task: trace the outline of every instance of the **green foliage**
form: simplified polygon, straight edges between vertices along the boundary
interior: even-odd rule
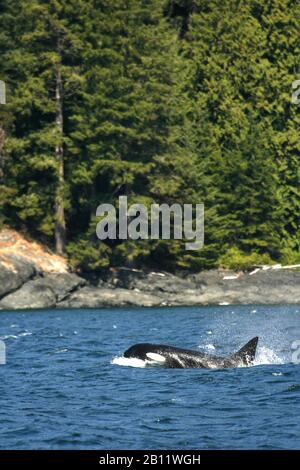
[[[67,250],[71,265],[86,270],[118,265],[159,267],[167,270],[212,268],[221,265],[237,269],[273,262],[296,263],[300,252],[300,172],[299,106],[291,105],[292,82],[300,77],[300,0],[244,1],[220,0],[102,0],[66,0],[0,0],[0,78],[7,82],[8,104],[0,109],[0,222],[24,229],[53,247],[56,197],[59,183],[59,168],[55,151],[60,139],[56,128],[55,73],[59,64],[63,83],[63,128],[64,181],[61,189],[67,225]],[[205,203],[205,245],[200,251],[185,251],[184,240],[151,240],[100,242],[95,235],[97,205],[105,202],[117,205],[119,195],[128,195],[128,203]]]
[[[286,244],[281,250],[280,263],[283,265],[296,265],[300,264],[300,250],[297,242],[297,245],[292,244],[290,245]]]
[[[110,265],[109,259],[111,253],[108,247],[103,243],[99,244],[94,242],[89,238],[84,237],[68,244],[67,251],[71,268],[75,269],[79,267],[84,271],[97,271]]]
[[[263,255],[253,251],[252,253],[246,253],[242,251],[235,247],[227,249],[229,250],[221,256],[219,258],[218,262],[221,267],[230,269],[235,270],[248,270],[256,266],[267,265],[275,264],[267,253],[263,254]]]

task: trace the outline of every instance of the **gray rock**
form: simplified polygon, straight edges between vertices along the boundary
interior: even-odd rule
[[[67,297],[73,292],[77,290],[77,289],[86,285],[86,280],[80,277],[75,274],[69,273],[58,273],[54,274],[50,274],[44,275],[43,282],[44,285],[50,287],[56,295],[58,303],[63,300]]]
[[[14,309],[47,308],[54,307],[59,302],[67,298],[70,294],[86,284],[85,280],[74,274],[68,273],[58,273],[56,274],[47,274],[43,277],[37,278],[24,284],[20,289],[4,297],[0,302],[0,309],[16,310]]]
[[[55,307],[57,301],[57,297],[54,291],[50,287],[45,284],[43,279],[38,279],[36,280],[30,281],[23,285],[20,289],[15,292],[8,295],[0,301],[0,309],[10,310],[23,309],[27,309],[50,308]]]
[[[225,274],[228,275],[232,275],[236,274],[232,272],[227,272],[221,271],[214,269],[210,270],[206,270],[195,274],[191,274],[187,276],[187,279],[192,282],[199,288],[208,286],[223,285],[224,283],[223,278]]]
[[[283,271],[260,271],[251,276],[246,273],[241,273],[237,276],[234,272],[212,270],[186,276],[185,279],[168,273],[146,272],[136,270],[120,269],[98,281],[98,287],[87,287],[78,290],[66,301],[58,304],[63,307],[76,308],[88,308],[134,306],[156,306],[163,305],[176,306],[230,304],[247,304],[300,303],[300,273],[291,270]]]
[[[149,307],[163,305],[163,299],[160,298],[151,294],[128,290],[120,288],[111,289],[107,288],[88,287],[84,287],[77,291],[66,300],[58,304],[57,308],[90,308],[113,307],[136,306],[145,306]]]
[[[4,296],[14,291],[23,285],[27,281],[32,278],[36,275],[36,269],[34,265],[27,261],[22,258],[18,257],[14,255],[5,255],[0,258],[0,299]]]
[[[189,279],[185,279],[166,272],[147,272],[138,270],[120,269],[106,279],[106,283],[112,287],[119,287],[132,290],[137,289],[140,291],[150,292],[158,295],[163,292],[170,293],[176,293],[179,291],[192,291],[197,288],[196,283]],[[97,284],[101,286],[101,283]]]
[[[34,267],[12,256],[9,262],[4,263],[0,270],[0,285],[4,294],[10,292],[0,302],[0,309],[59,308],[90,308],[143,306],[148,307],[163,306],[233,304],[267,304],[300,303],[300,272],[292,270],[276,270],[260,271],[252,275],[245,273],[236,273],[215,270],[187,275],[183,277],[163,272],[146,272],[138,270],[120,269],[101,274],[101,279],[97,278],[95,273],[92,281],[94,285],[89,284],[77,275],[68,273],[62,274],[46,274],[33,280],[28,281],[35,273]]]

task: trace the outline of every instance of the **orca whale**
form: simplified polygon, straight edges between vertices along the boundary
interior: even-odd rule
[[[258,340],[258,337],[254,337],[236,353],[228,357],[221,357],[209,355],[202,352],[165,345],[145,343],[137,344],[132,346],[124,352],[124,358],[133,358],[142,360],[151,365],[158,365],[169,368],[227,368],[247,366],[251,365],[255,357]]]

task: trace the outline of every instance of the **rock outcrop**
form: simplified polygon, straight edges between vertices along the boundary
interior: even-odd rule
[[[0,298],[14,291],[19,288],[27,281],[33,278],[36,274],[36,269],[34,265],[26,260],[15,255],[11,254],[12,255],[5,255],[0,256]]]
[[[12,310],[19,309],[27,309],[52,308],[65,299],[75,290],[85,285],[86,281],[75,274],[67,273],[59,273],[55,274],[51,274],[31,280],[25,283],[16,291],[5,296],[0,302],[0,309]]]
[[[66,261],[44,249],[42,246],[24,239],[17,232],[5,230],[0,233],[0,310],[55,308],[85,308],[122,307],[185,306],[217,304],[221,305],[232,304],[269,304],[300,303],[300,272],[292,269],[258,268],[250,273],[237,273],[220,270],[203,271],[195,274],[176,275],[164,272],[151,272],[124,268],[107,270],[100,274],[95,273],[87,279],[67,271]]]
[[[300,303],[300,272],[289,270],[273,270],[265,271],[261,270],[253,275],[246,273],[233,273],[215,270],[185,276],[184,278],[167,273],[144,272],[134,270],[120,269],[100,279],[97,285],[90,285],[76,291],[58,305],[64,308],[87,308],[129,306],[184,306],[219,304],[217,305],[236,304],[267,304]]]

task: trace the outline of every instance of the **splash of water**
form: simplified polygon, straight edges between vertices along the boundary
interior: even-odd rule
[[[128,358],[121,356],[119,357],[114,357],[111,362],[111,364],[122,366],[126,366],[133,367],[142,368],[146,367],[147,363],[147,361],[145,361],[135,358]]]
[[[272,349],[265,346],[264,346],[257,348],[257,351],[255,359],[253,363],[253,365],[257,365],[276,364],[283,364],[285,363],[284,359],[278,356]]]
[[[208,350],[215,350],[216,349],[214,345],[210,343],[206,345],[205,344],[205,348]]]

